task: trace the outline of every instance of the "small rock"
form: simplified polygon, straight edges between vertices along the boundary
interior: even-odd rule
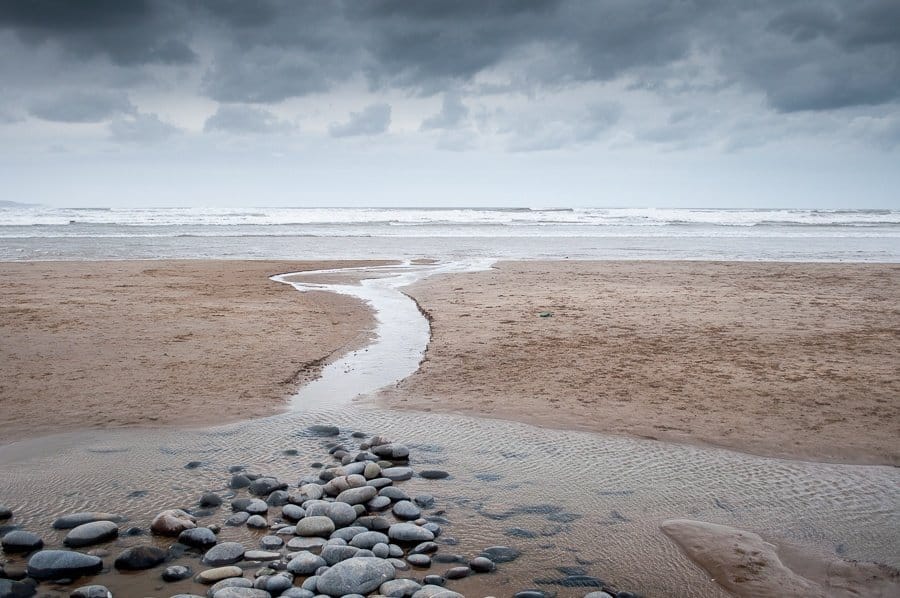
[[[44,544],[43,540],[35,534],[24,530],[16,530],[6,533],[0,540],[0,545],[6,553],[29,553],[42,548]]]
[[[411,479],[414,471],[409,467],[391,467],[382,470],[381,475],[384,477],[393,481],[402,481]]]
[[[199,506],[204,507],[216,507],[222,505],[222,498],[216,494],[211,492],[207,492],[202,495],[199,501]]]
[[[431,557],[425,554],[409,554],[406,559],[409,564],[413,566],[418,567],[426,568],[431,566],[432,562]]]
[[[319,592],[335,596],[343,596],[347,594],[368,594],[381,586],[385,582],[395,578],[395,570],[388,562],[380,559],[368,557],[360,557],[343,561],[333,566],[318,577],[316,587]]]
[[[274,550],[282,547],[284,543],[283,539],[277,536],[273,535],[266,535],[260,539],[260,547],[265,550]]]
[[[263,516],[259,515],[253,515],[247,519],[246,525],[251,528],[255,528],[259,529],[268,527],[268,522]]]
[[[321,557],[307,551],[303,551],[294,555],[287,565],[287,571],[299,576],[307,576],[312,574],[321,567],[326,566],[326,561]]]
[[[521,554],[520,550],[505,546],[493,546],[484,550],[480,556],[486,557],[496,563],[503,563],[510,562],[518,558]]]
[[[394,504],[392,511],[395,516],[400,519],[410,520],[417,519],[421,514],[421,510],[410,501],[402,500]]]
[[[234,527],[244,525],[250,517],[250,514],[244,511],[242,511],[234,514],[227,519],[226,518],[225,525]]]
[[[419,495],[414,498],[414,501],[416,505],[422,508],[430,508],[434,506],[435,500],[433,496],[425,494],[426,495]]]
[[[106,586],[98,585],[89,585],[77,588],[70,593],[70,598],[111,598],[112,594]]]
[[[216,567],[224,565],[229,565],[239,561],[243,558],[245,550],[242,544],[235,542],[224,542],[213,547],[205,553],[202,561],[206,564]]]
[[[400,460],[407,459],[410,453],[409,448],[404,445],[395,443],[391,443],[375,446],[371,446],[370,451],[377,456],[389,460]]]
[[[167,582],[171,582],[178,581],[189,578],[193,573],[190,567],[179,565],[173,565],[165,569],[162,574],[162,579]]]
[[[29,576],[39,580],[60,579],[64,578],[69,579],[75,578],[85,575],[91,575],[100,571],[103,565],[100,558],[73,551],[59,550],[43,550],[32,555],[28,562],[27,571]]]
[[[335,502],[329,504],[326,509],[324,515],[333,521],[335,528],[345,527],[351,524],[357,519],[358,515],[353,506],[343,502]]]
[[[244,559],[250,561],[271,561],[280,559],[281,555],[279,552],[259,550],[251,550],[245,552],[243,556]]]
[[[143,545],[126,548],[115,560],[114,565],[117,569],[126,570],[143,570],[152,568],[162,563],[166,557],[166,552],[163,550],[154,546]]]
[[[470,576],[471,571],[469,567],[465,566],[466,567],[455,567],[451,568],[444,573],[444,577],[449,580],[460,579]]]
[[[417,591],[421,589],[421,585],[413,580],[409,579],[395,579],[382,584],[379,589],[380,594],[389,598],[405,598],[411,596]]]
[[[261,477],[251,482],[247,490],[252,494],[258,496],[267,496],[272,492],[276,490],[283,490],[287,488],[287,484],[280,481],[273,477]]]
[[[213,546],[218,542],[216,536],[210,528],[201,527],[186,530],[181,533],[178,538],[178,542],[194,548],[207,549]]]
[[[444,479],[449,477],[449,473],[445,471],[441,470],[425,470],[419,472],[419,476],[426,479],[436,480],[439,479]]]
[[[226,566],[203,571],[199,573],[196,579],[199,583],[208,584],[213,584],[224,579],[236,577],[241,577],[243,574],[243,570],[236,566]]]
[[[416,542],[431,541],[435,539],[433,533],[412,523],[399,523],[391,525],[388,531],[388,535],[390,539],[400,542]]]
[[[96,521],[83,524],[72,529],[66,536],[63,543],[67,546],[77,548],[108,541],[118,537],[119,532],[117,523],[109,521]]]
[[[307,431],[314,435],[321,436],[337,436],[340,432],[337,426],[317,424],[317,425],[308,426]]]
[[[169,536],[178,536],[182,531],[196,527],[196,518],[181,509],[171,509],[159,513],[153,520],[151,524],[151,533],[158,535]]]
[[[0,521],[6,520],[11,518],[13,513],[11,509],[3,505],[0,505]]]
[[[330,535],[335,529],[335,523],[331,518],[324,516],[308,516],[298,522],[296,526],[296,534],[300,536],[319,536],[324,537]]]
[[[98,512],[80,512],[62,516],[56,519],[51,526],[55,529],[71,529],[83,524],[98,521],[112,521],[117,523],[121,523],[126,519],[122,516],[117,514]]]
[[[469,567],[474,571],[478,573],[486,573],[495,570],[496,566],[494,562],[488,558],[484,557],[476,557],[469,562]]]
[[[245,474],[238,473],[233,475],[229,485],[231,489],[239,489],[247,487],[251,484],[251,480]]]

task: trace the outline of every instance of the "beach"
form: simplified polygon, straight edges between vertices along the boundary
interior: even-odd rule
[[[808,264],[713,262],[502,262],[489,271],[429,279],[408,290],[432,322],[432,339],[420,371],[382,394],[383,403],[392,407],[470,414],[529,422],[545,426],[632,435],[647,438],[723,446],[747,453],[822,461],[897,465],[900,461],[900,266],[888,264]]]
[[[176,261],[34,262],[0,263],[0,361],[3,365],[0,380],[0,443],[61,431],[126,426],[204,426],[275,414],[286,409],[285,397],[316,374],[325,362],[366,344],[374,323],[368,309],[356,300],[332,293],[299,293],[288,285],[267,280],[273,274],[321,268],[321,263],[296,261]],[[365,262],[329,262],[328,266],[355,266]]]

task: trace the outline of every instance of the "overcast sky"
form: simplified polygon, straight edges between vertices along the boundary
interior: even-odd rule
[[[81,0],[3,0],[0,6],[0,199],[60,205],[551,206],[900,207],[900,0],[803,0],[389,1],[305,2]]]

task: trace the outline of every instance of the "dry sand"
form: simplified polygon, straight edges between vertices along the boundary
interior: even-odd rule
[[[393,407],[477,414],[556,427],[628,434],[644,437],[723,446],[757,454],[857,463],[900,465],[900,265],[685,262],[522,262],[500,264],[492,271],[436,277],[407,289],[432,320],[433,338],[420,371],[384,394],[381,401]]]
[[[329,267],[362,265],[358,262],[337,263],[240,261],[118,261],[114,262],[0,263],[0,444],[28,436],[83,428],[140,425],[199,425],[228,422],[277,413],[285,408],[284,398],[311,376],[328,360],[365,344],[375,323],[369,309],[355,299],[328,293],[300,293],[287,285],[266,280],[272,274]]]

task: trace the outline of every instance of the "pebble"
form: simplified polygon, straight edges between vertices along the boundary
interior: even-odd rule
[[[114,565],[117,569],[128,570],[143,570],[152,568],[162,563],[166,557],[166,551],[154,546],[146,545],[140,545],[125,549],[115,560]]]
[[[246,525],[251,528],[255,528],[259,529],[268,527],[268,522],[263,516],[259,515],[252,515],[247,519]]]
[[[262,549],[267,550],[274,550],[280,548],[284,545],[284,540],[274,535],[266,535],[261,538],[259,544]]]
[[[401,500],[394,504],[392,511],[395,516],[400,519],[411,520],[417,519],[421,514],[421,509],[408,500]]]
[[[195,581],[205,584],[212,584],[221,580],[234,577],[241,577],[243,574],[243,570],[236,566],[226,566],[205,570],[199,573]]]
[[[352,558],[336,564],[319,576],[316,583],[316,587],[319,592],[335,596],[343,596],[347,594],[367,594],[380,587],[385,582],[395,578],[395,570],[388,562],[377,558],[366,557],[364,558]]]
[[[295,533],[300,536],[320,536],[322,537],[330,535],[335,529],[335,523],[331,518],[324,516],[307,516],[296,524]]]
[[[312,574],[321,567],[326,566],[326,561],[320,556],[307,551],[303,551],[294,555],[287,565],[287,570],[295,575],[303,576],[307,576]]]
[[[311,591],[301,588],[296,587],[292,587],[285,591],[280,594],[281,598],[315,598],[315,594]]]
[[[415,504],[422,508],[429,508],[433,507],[435,503],[435,498],[431,495],[426,494],[422,495],[417,495],[414,499]]]
[[[412,598],[465,598],[462,594],[449,590],[441,586],[433,585],[426,585],[413,594]]]
[[[272,575],[265,581],[265,585],[263,589],[276,595],[279,595],[286,590],[293,586],[293,575],[283,573],[282,574]]]
[[[251,483],[251,480],[245,475],[241,473],[236,473],[238,474],[233,475],[229,484],[230,489],[239,489],[248,487]]]
[[[43,540],[35,534],[24,530],[16,530],[6,533],[0,540],[0,545],[6,553],[29,553],[42,548],[44,544]]]
[[[390,460],[398,460],[407,459],[410,453],[409,448],[403,444],[391,443],[376,446],[372,446],[369,450],[375,455],[382,458]]]
[[[271,594],[265,590],[250,588],[233,587],[229,588],[224,588],[216,592],[211,598],[271,598]]]
[[[215,534],[211,529],[204,527],[199,527],[182,531],[178,538],[178,542],[194,548],[207,549],[213,546],[217,543],[217,538]]]
[[[281,555],[279,552],[259,550],[251,550],[245,552],[243,556],[244,559],[250,561],[271,561],[280,559]]]
[[[6,520],[12,518],[12,510],[4,505],[0,505],[0,521]]]
[[[282,516],[287,520],[296,522],[303,518],[306,514],[305,510],[301,507],[294,504],[287,504],[282,507]]]
[[[427,530],[412,523],[398,523],[390,526],[388,533],[390,539],[401,542],[421,542],[434,540],[434,534]]]
[[[321,537],[299,537],[290,539],[287,546],[289,550],[304,550],[320,548],[326,544],[326,540]]]
[[[449,580],[460,579],[470,576],[471,570],[467,565],[463,567],[455,567],[451,568],[444,573],[444,577]]]
[[[339,493],[336,498],[337,501],[353,505],[366,503],[376,497],[378,490],[371,486],[366,485],[360,487],[350,488]]]
[[[469,567],[474,571],[478,573],[484,573],[494,571],[496,568],[496,564],[490,559],[486,557],[476,557],[469,562]]]
[[[444,586],[446,581],[442,576],[433,574],[431,575],[426,575],[423,579],[425,585],[429,585]]]
[[[585,595],[584,598],[613,598],[613,596],[606,592],[602,591],[594,591],[596,592],[591,592]]]
[[[423,586],[417,582],[410,579],[396,579],[383,583],[378,589],[380,594],[389,598],[403,598],[411,596]]]
[[[164,581],[169,582],[179,581],[191,577],[193,573],[190,567],[179,565],[174,565],[166,568],[163,572],[161,577]]]
[[[279,481],[277,478],[271,477],[261,477],[251,482],[247,490],[252,494],[258,496],[267,496],[271,493],[277,490],[283,490],[287,488],[287,484]]]
[[[426,554],[409,554],[406,559],[409,564],[416,567],[421,567],[426,568],[431,566],[432,562],[431,557]]]
[[[419,472],[419,476],[425,479],[435,480],[449,478],[449,473],[442,470],[424,470]]]
[[[207,492],[202,495],[199,501],[199,507],[216,507],[221,505],[223,501],[221,497],[216,494],[211,492]]]
[[[110,521],[97,521],[86,523],[73,528],[66,536],[63,543],[67,546],[77,548],[108,541],[118,537],[119,533],[118,525]]]
[[[356,521],[358,514],[352,505],[342,502],[335,502],[328,505],[324,514],[328,518],[333,521],[335,528],[345,527]]]
[[[376,545],[380,543],[384,544],[388,544],[389,540],[388,536],[380,532],[374,531],[365,531],[354,536],[349,542],[351,546],[363,549],[371,549]]]
[[[338,426],[318,424],[307,427],[307,431],[314,435],[323,436],[337,436],[340,432]]]
[[[98,557],[93,556],[73,551],[63,550],[43,550],[32,555],[28,562],[27,569],[28,575],[38,580],[43,580],[67,578],[75,578],[86,575],[93,575],[100,571],[103,565],[102,560]]]
[[[69,598],[111,598],[112,594],[108,588],[104,586],[95,584],[93,585],[82,586],[72,591]]]
[[[163,511],[154,518],[151,524],[151,533],[158,535],[169,536],[177,536],[186,529],[191,529],[196,527],[196,518],[181,509],[173,509]]]
[[[379,491],[379,496],[386,497],[393,501],[410,500],[410,497],[404,492],[398,488],[391,486],[383,488]]]
[[[521,554],[520,550],[505,546],[494,546],[486,549],[478,556],[483,556],[491,560],[496,563],[504,563],[513,561],[518,558]]]
[[[381,475],[384,477],[393,481],[402,481],[411,479],[413,475],[413,470],[409,467],[391,467],[382,470]]]
[[[237,542],[224,542],[213,547],[204,554],[202,561],[206,564],[213,566],[217,566],[228,565],[239,561],[243,558],[245,550],[243,545]]]
[[[125,521],[124,517],[118,514],[99,512],[79,512],[62,516],[56,519],[51,526],[55,529],[71,529],[80,525],[96,521],[112,521],[118,523]]]

